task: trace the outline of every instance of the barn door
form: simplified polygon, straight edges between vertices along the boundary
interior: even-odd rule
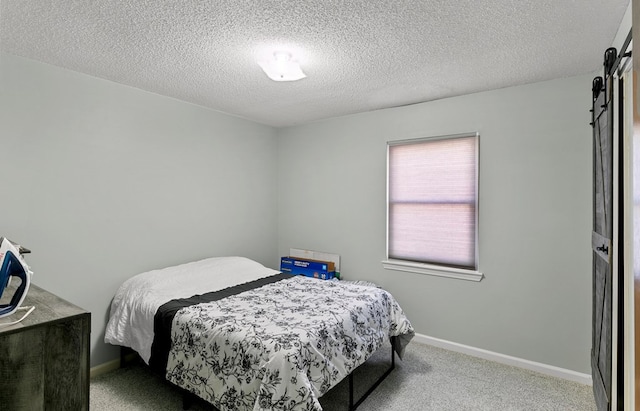
[[[594,394],[598,411],[611,410],[612,386],[612,331],[613,283],[611,259],[613,252],[612,246],[613,226],[613,94],[613,76],[609,75],[613,70],[613,63],[616,59],[616,49],[608,49],[605,55],[605,77],[596,77],[593,81],[593,112],[593,222],[592,243],[593,301],[591,362]]]

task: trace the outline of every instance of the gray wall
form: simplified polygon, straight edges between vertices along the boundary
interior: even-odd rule
[[[214,255],[244,254],[274,268],[290,246],[340,253],[343,258],[342,274],[348,279],[375,280],[397,296],[419,333],[582,372],[589,373],[590,323],[590,293],[591,149],[588,109],[592,76],[571,78],[334,119],[288,129],[276,130],[172,99],[0,53],[0,164],[16,178],[3,180],[0,234],[24,243],[35,251],[27,258],[35,272],[33,282],[92,312],[92,366],[116,358],[116,350],[102,342],[110,299],[123,280],[142,271]],[[480,219],[480,265],[487,278],[478,283],[384,270],[379,262],[385,257],[385,158],[387,140],[464,132],[481,132]]]
[[[274,129],[172,99],[5,54],[0,54],[0,165],[3,169],[0,222],[0,235],[19,241],[34,251],[27,258],[34,272],[34,283],[92,312],[92,366],[117,358],[117,349],[102,343],[110,300],[121,282],[139,272],[211,256],[244,255],[266,264],[273,263],[276,250],[276,137]]]
[[[396,296],[419,333],[504,354],[590,374],[591,316],[591,134],[589,113],[591,76],[580,76],[333,119],[281,130],[278,141],[280,195],[278,199],[279,254],[285,255],[290,247],[305,248],[342,254],[341,271],[344,278],[369,280],[379,283]],[[385,257],[386,141],[391,140],[451,134],[480,131],[480,269],[487,277],[478,283],[382,269],[381,262]]]

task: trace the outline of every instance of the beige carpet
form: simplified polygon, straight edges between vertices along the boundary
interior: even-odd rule
[[[409,343],[403,362],[396,359],[396,368],[380,386],[363,402],[357,411],[406,411],[410,410],[459,411],[471,410],[492,411],[554,411],[596,411],[591,387],[517,368],[496,363],[418,343]],[[182,395],[180,391],[153,374],[143,364],[135,364],[91,379],[90,392],[90,407],[91,411],[112,410],[151,410],[158,411],[182,409]],[[356,400],[385,369],[390,361],[390,347],[385,347],[354,373]],[[346,411],[348,407],[348,382],[346,378],[319,400],[325,411]],[[190,409],[196,411],[216,409],[203,402],[196,402]]]

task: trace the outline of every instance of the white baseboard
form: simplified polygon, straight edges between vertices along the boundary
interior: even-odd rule
[[[116,359],[96,366],[91,368],[90,369],[90,378],[98,376],[117,369],[120,367],[120,360]]]
[[[120,368],[122,359],[117,359],[110,361],[90,368],[90,378],[92,378],[114,370]],[[137,353],[131,351],[126,354],[124,358],[125,364],[129,362],[133,361],[137,358],[139,358]]]
[[[420,334],[416,334],[413,340],[415,342],[434,346],[445,349],[504,364],[513,366],[572,381],[587,385],[592,385],[592,378],[590,375],[545,364],[523,359],[502,354],[457,343]]]
[[[545,364],[519,358],[461,344],[445,340],[416,333],[413,342],[429,345],[445,349],[504,364],[513,366],[572,381],[587,385],[592,385],[592,378],[590,375]],[[120,360],[116,359],[91,368],[90,371],[90,378],[112,371],[120,367]]]

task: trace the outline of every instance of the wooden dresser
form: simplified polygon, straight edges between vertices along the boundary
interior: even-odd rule
[[[37,307],[30,315],[17,325],[0,327],[0,409],[13,411],[24,410],[89,410],[89,353],[90,313],[32,284],[22,305]],[[0,319],[0,323],[6,323],[19,319],[23,313],[19,311],[9,316]],[[7,303],[15,289],[8,287],[0,301]]]

